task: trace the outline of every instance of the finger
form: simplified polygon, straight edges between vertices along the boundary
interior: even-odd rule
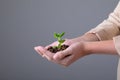
[[[40,50],[42,46],[36,46],[38,47],[34,47],[35,51],[43,57],[48,57],[45,55],[43,54],[45,53]]]
[[[57,61],[61,60],[70,55],[71,55],[72,51],[72,49],[71,48],[67,48],[66,50],[58,52],[53,56],[53,59],[57,60]]]
[[[34,50],[39,54],[42,56],[43,54],[39,49],[40,46],[36,46],[38,47],[34,47]]]
[[[68,56],[70,57],[65,58],[62,60],[61,60],[59,64],[63,65],[64,67],[68,67],[69,66],[77,60],[80,58],[75,58],[75,56],[73,55]]]
[[[53,60],[53,56],[54,54],[50,52],[46,49],[43,47],[39,47],[40,52],[42,52],[45,57],[49,60],[51,60],[49,61]]]
[[[48,51],[46,51],[45,55],[46,55],[48,60],[51,61],[53,60],[53,56],[54,54]]]
[[[68,67],[73,61],[72,62],[73,56],[74,55],[71,55],[59,61],[56,61],[56,63],[62,65],[64,67]]]
[[[73,55],[72,55],[68,57],[63,59],[62,61],[61,59],[61,64],[65,67],[67,67],[72,63]]]

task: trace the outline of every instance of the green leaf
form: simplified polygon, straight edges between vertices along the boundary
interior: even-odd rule
[[[60,35],[60,37],[64,36],[65,32],[62,32]]]
[[[59,33],[57,33],[57,34],[59,38],[61,34]]]
[[[58,35],[55,31],[54,34],[54,38],[58,38]]]

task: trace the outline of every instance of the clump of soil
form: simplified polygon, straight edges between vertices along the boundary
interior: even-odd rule
[[[48,49],[47,50],[53,53],[55,53],[59,51],[62,51],[68,48],[69,46],[64,44],[63,45],[62,44],[60,48],[56,47],[51,47],[53,46],[48,47]]]

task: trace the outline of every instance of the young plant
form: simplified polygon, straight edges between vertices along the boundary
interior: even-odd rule
[[[62,39],[63,35],[64,37],[65,32],[61,32],[63,33],[54,33],[54,39],[55,37],[58,41],[58,45],[56,46],[49,46],[47,50],[53,53],[55,53],[59,51],[62,51],[68,48],[70,46],[68,45],[63,44],[65,40],[66,39]]]
[[[58,33],[54,33],[54,38],[56,38],[57,39],[59,43],[58,46],[55,46],[59,49],[60,49],[65,40],[61,38],[64,36],[65,32],[60,33],[62,34]]]

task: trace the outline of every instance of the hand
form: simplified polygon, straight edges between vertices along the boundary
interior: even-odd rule
[[[52,53],[47,50],[48,46],[45,47],[40,46],[36,47],[35,48],[35,49],[38,53],[44,57],[46,57],[48,60],[58,64],[60,64],[64,66],[68,66],[80,58],[88,54],[86,50],[85,52],[84,46],[84,42],[83,41],[77,42],[76,40],[72,39],[68,39],[63,43],[70,46],[66,49],[66,50],[55,53],[57,54]],[[55,46],[59,43],[57,42],[55,42],[50,45],[49,46]]]
[[[45,47],[41,46],[35,47],[35,50],[42,56],[47,58],[48,60],[58,64],[60,64],[64,66],[68,66],[74,62],[78,59],[84,56],[89,54],[90,52],[85,49],[85,45],[84,43],[88,41],[90,42],[93,41],[99,41],[99,40],[95,34],[88,34],[90,33],[83,35],[83,36],[72,39],[65,39],[67,40],[63,43],[70,46],[66,49],[66,50],[58,52],[55,54],[48,51],[47,48],[50,46],[54,46],[58,45],[58,42],[55,42],[50,45],[49,45]]]
[[[88,55],[88,54],[84,47],[84,42],[76,42],[72,44],[66,49],[67,50],[61,51],[57,53],[53,56],[54,60],[58,62],[60,64],[64,66],[68,66],[80,58],[84,56]]]

